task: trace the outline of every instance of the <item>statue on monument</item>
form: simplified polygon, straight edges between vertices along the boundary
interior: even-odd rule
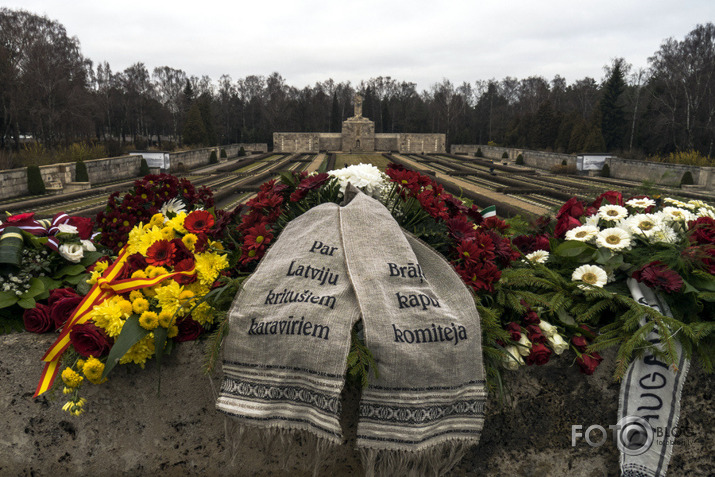
[[[359,93],[355,95],[354,100],[354,117],[358,118],[362,117],[362,108],[363,98]]]

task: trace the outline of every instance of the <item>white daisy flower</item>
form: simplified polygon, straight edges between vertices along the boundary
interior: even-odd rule
[[[715,209],[705,207],[701,207],[698,211],[696,215],[696,218],[703,217],[709,217],[715,219]]]
[[[599,227],[592,225],[582,225],[566,232],[565,239],[568,240],[574,240],[584,242],[588,242],[595,238],[599,231]]]
[[[630,246],[631,242],[631,236],[629,232],[621,228],[615,227],[611,228],[605,229],[598,233],[596,237],[596,244],[600,247],[604,247],[616,251],[624,250]]]
[[[709,208],[712,207],[705,202],[701,200],[690,200],[686,203],[696,208],[707,207]]]
[[[684,223],[694,219],[695,215],[691,212],[685,209],[677,207],[664,207],[662,211],[661,211],[666,222],[679,222]]]
[[[572,274],[572,281],[581,281],[588,285],[601,288],[607,283],[607,274],[605,270],[595,265],[582,265],[574,270]]]
[[[613,205],[612,204],[601,206],[598,210],[598,216],[605,220],[614,221],[618,221],[623,219],[628,216],[628,210],[624,207],[617,205]]]
[[[163,204],[160,210],[162,214],[166,219],[168,214],[178,215],[182,212],[186,212],[185,205],[179,198],[173,198]]]
[[[631,199],[626,202],[626,206],[627,205],[633,208],[644,209],[656,205],[655,201],[649,198],[640,198],[638,199]]]
[[[637,214],[628,218],[620,225],[634,235],[648,237],[652,235],[657,227],[662,223],[662,219],[658,215],[652,214]]]
[[[538,250],[533,252],[526,255],[525,258],[530,261],[537,263],[546,263],[549,257],[549,252],[542,250]]]

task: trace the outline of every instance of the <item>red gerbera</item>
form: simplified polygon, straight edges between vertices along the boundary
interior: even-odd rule
[[[655,261],[645,265],[633,273],[632,277],[637,281],[644,284],[649,287],[669,293],[673,293],[682,289],[683,285],[683,281],[678,273],[670,269],[660,261]]]
[[[184,222],[184,226],[189,232],[196,233],[206,232],[215,224],[214,217],[208,211],[202,210],[197,210],[188,214]]]
[[[166,240],[160,240],[155,242],[148,248],[147,253],[146,261],[149,265],[158,266],[162,266],[171,263],[174,257],[175,251],[175,245]]]

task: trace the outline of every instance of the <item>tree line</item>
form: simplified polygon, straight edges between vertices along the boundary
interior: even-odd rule
[[[658,155],[693,150],[712,158],[715,133],[715,24],[697,25],[684,39],[666,39],[649,60],[648,69],[634,69],[621,57],[606,65],[602,81],[587,77],[568,84],[560,74],[549,80],[540,76],[483,80],[457,85],[445,79],[420,92],[414,83],[381,76],[354,84],[330,79],[302,88],[292,86],[277,72],[267,76],[250,75],[236,80],[225,74],[215,82],[207,76],[197,77],[167,65],[149,70],[141,61],[116,73],[106,61],[96,65],[82,55],[78,38],[68,36],[62,24],[26,11],[1,8],[0,13],[0,149],[20,150],[23,138],[32,137],[49,148],[81,141],[100,141],[141,148],[150,145],[167,148],[177,145],[213,145],[240,142],[264,142],[272,145],[272,132],[340,132],[342,121],[352,115],[353,97],[358,91],[364,98],[363,115],[373,120],[377,133],[420,132],[446,133],[448,144],[496,143],[500,145],[567,152],[616,152],[626,155]]]

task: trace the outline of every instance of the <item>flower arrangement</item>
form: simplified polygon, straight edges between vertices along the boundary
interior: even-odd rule
[[[189,180],[166,174],[146,175],[143,179],[135,182],[134,190],[128,192],[121,195],[118,190],[109,196],[106,208],[97,214],[96,221],[101,233],[101,243],[116,253],[127,243],[127,235],[138,222],[147,223],[157,211],[165,215],[169,213],[177,213],[199,207],[209,209],[213,207],[213,194],[205,186],[197,189]]]
[[[193,340],[212,327],[216,314],[206,298],[229,267],[229,259],[221,242],[214,240],[211,232],[216,222],[214,214],[206,210],[178,211],[166,209],[166,214],[158,212],[146,223],[140,222],[129,232],[127,242],[113,264],[104,261],[94,268],[88,282],[93,288],[64,325],[60,337],[45,357],[57,355],[52,352],[66,345],[69,349],[66,360],[71,363],[62,371],[63,393],[70,395],[64,410],[76,415],[83,411],[86,401],[78,392],[84,380],[97,384],[105,381],[110,371],[118,364],[134,363],[142,367],[153,356],[159,361],[164,354],[170,353],[174,342]],[[46,374],[44,382],[50,381]]]
[[[505,361],[506,368],[515,369],[522,363],[516,353],[540,338],[532,323],[531,306],[558,325],[557,330],[576,355],[576,361],[583,373],[592,374],[602,359],[598,351],[611,346],[618,346],[616,378],[621,378],[632,358],[648,350],[670,365],[674,364],[674,347],[665,345],[664,352],[645,340],[646,333],[656,327],[666,344],[678,339],[689,355],[698,355],[708,369],[712,369],[713,343],[712,335],[715,312],[715,207],[700,201],[685,202],[669,198],[655,199],[643,196],[624,199],[620,192],[608,191],[589,204],[574,197],[565,203],[556,214],[555,224],[548,218],[541,218],[527,234],[514,237],[513,242],[526,256],[500,284],[498,312],[504,316],[510,311],[522,316],[507,325],[512,341],[522,344],[522,348],[509,347],[514,359]],[[671,318],[633,301],[625,283],[629,276],[660,293],[675,315]],[[525,299],[523,310],[504,306],[506,297],[513,294]],[[542,322],[538,324],[547,335],[551,325]],[[638,321],[645,315],[648,320],[642,327]]]
[[[84,282],[88,270],[103,254],[97,250],[93,238],[93,224],[90,218],[72,217],[62,213],[56,215],[50,220],[36,220],[33,213],[25,213],[8,217],[0,223],[0,315],[3,327],[20,328],[24,320],[27,331],[43,332],[51,329],[51,320],[40,319],[48,305],[37,303],[51,297],[54,289],[72,288],[77,290],[77,295],[84,294],[89,288]],[[23,320],[18,319],[29,314],[38,316]]]

